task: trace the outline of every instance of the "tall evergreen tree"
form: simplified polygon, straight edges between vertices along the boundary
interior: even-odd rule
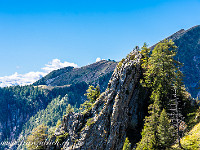
[[[165,149],[170,147],[173,143],[175,139],[175,130],[173,126],[171,125],[170,120],[168,117],[165,109],[163,109],[159,118],[158,132],[159,144],[160,149]]]
[[[149,106],[149,114],[151,115],[145,118],[145,122],[144,127],[141,134],[142,134],[142,138],[140,142],[137,145],[137,146],[136,150],[153,150],[158,149],[159,144],[158,141],[158,136],[157,132],[159,115],[160,111],[159,104],[159,95],[155,93],[153,93],[151,97],[156,99],[155,100],[154,103]]]
[[[182,74],[180,70],[179,71],[179,66],[181,66],[181,63],[175,60],[174,57],[176,54],[176,50],[177,48],[172,40],[164,40],[164,41],[157,44],[153,50],[148,62],[149,67],[144,74],[145,81],[148,87],[150,87],[153,91],[157,91],[159,90],[161,94],[160,97],[161,104],[161,108],[166,108],[167,105],[173,93],[174,86],[176,86],[180,89],[182,85]]]
[[[174,90],[174,87],[178,88],[181,93],[182,85],[182,74],[180,70],[179,71],[179,66],[181,66],[181,63],[175,60],[174,57],[176,54],[176,50],[177,48],[171,40],[165,40],[156,45],[152,52],[151,57],[150,55],[149,59],[147,54],[149,54],[147,49],[144,45],[144,49],[146,49],[141,52],[144,57],[142,60],[142,66],[144,70],[144,77],[145,85],[151,90],[151,94],[150,99],[152,103],[149,108],[149,112],[150,116],[146,117],[145,120],[144,128],[142,131],[142,137],[141,141],[137,145],[137,150],[146,149],[159,149],[162,147],[167,147],[173,143],[173,138],[171,142],[170,140],[171,134],[174,134],[174,131],[172,131],[166,112],[164,110],[162,113],[160,112],[163,108],[168,109],[169,103]],[[170,129],[171,133],[170,134],[166,131]]]

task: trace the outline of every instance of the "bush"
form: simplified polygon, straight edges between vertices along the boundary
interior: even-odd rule
[[[91,119],[88,119],[86,124],[88,127],[93,124],[94,124],[94,118],[89,118]]]

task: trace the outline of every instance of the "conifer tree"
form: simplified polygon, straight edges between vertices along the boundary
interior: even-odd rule
[[[142,65],[141,65],[144,70],[148,69],[148,65],[150,54],[150,48],[148,48],[146,43],[145,42],[142,48],[141,47],[141,52],[142,56],[143,56],[141,60],[142,60]]]
[[[158,141],[158,136],[157,132],[158,124],[159,119],[158,121],[160,111],[159,104],[159,95],[157,93],[153,93],[151,97],[155,99],[154,103],[149,106],[149,114],[151,115],[145,118],[145,122],[144,127],[141,134],[142,134],[142,138],[140,142],[137,145],[137,146],[136,150],[153,150],[157,149],[159,144]]]
[[[90,87],[85,91],[88,92],[83,95],[87,96],[87,99],[89,100],[87,100],[82,104],[81,105],[80,109],[83,110],[90,110],[92,105],[97,99],[100,95],[100,88],[98,84],[96,87],[95,87],[91,85],[92,86],[88,86]]]
[[[85,92],[88,92],[84,95],[88,97],[86,98],[92,103],[94,103],[99,96],[100,94],[100,87],[98,85],[95,87],[91,85],[91,87],[90,85],[87,91]]]
[[[176,50],[177,48],[171,40],[165,40],[155,46],[150,57],[145,59],[148,53],[148,50],[144,50],[141,52],[144,57],[142,60],[142,66],[144,70],[144,77],[145,85],[151,90],[151,94],[150,99],[152,103],[149,108],[149,114],[151,115],[145,118],[144,128],[142,131],[142,137],[141,141],[137,145],[136,150],[146,149],[151,150],[155,149],[159,149],[162,147],[167,147],[173,143],[173,137],[170,142],[170,137],[175,133],[171,128],[166,112],[164,110],[161,115],[160,109],[162,110],[163,108],[168,109],[168,105],[170,101],[171,95],[173,94],[174,86],[179,88],[180,93],[182,88],[182,74],[180,70],[179,71],[179,66],[181,66],[181,63],[175,60],[174,57],[176,54]],[[166,131],[170,129],[170,134]],[[145,44],[143,49],[146,49]],[[160,121],[162,123],[159,125]]]
[[[176,54],[176,50],[177,48],[172,40],[164,40],[164,41],[157,44],[153,50],[148,62],[149,67],[147,71],[144,73],[146,85],[154,91],[158,91],[158,90],[162,93],[160,96],[161,108],[166,108],[170,98],[173,93],[174,86],[178,86],[178,84],[180,89],[182,85],[182,74],[179,69],[179,66],[181,66],[181,63],[175,60],[174,57]]]
[[[173,143],[175,139],[175,134],[174,136],[175,131],[174,127],[170,124],[170,119],[168,117],[165,109],[163,109],[159,118],[158,132],[159,144],[160,149],[165,149],[170,147]]]

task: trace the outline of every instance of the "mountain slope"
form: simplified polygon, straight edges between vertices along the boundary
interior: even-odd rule
[[[64,122],[58,130],[59,132],[55,133],[55,138],[64,135],[69,135],[64,140],[64,145],[56,147],[50,147],[54,149],[58,148],[69,149],[106,149],[104,150],[114,149],[118,150],[122,149],[125,138],[128,137],[132,144],[135,144],[140,137],[140,133],[144,116],[147,109],[148,101],[148,90],[140,85],[140,80],[142,77],[142,72],[140,64],[141,54],[136,50],[132,52],[118,64],[110,80],[106,91],[104,92],[93,106],[93,108],[86,113],[83,114],[79,113],[71,113],[64,117]],[[192,89],[190,81],[197,83],[197,78],[199,74],[198,69],[198,64],[195,58],[199,55],[200,33],[200,27],[196,26],[188,30],[181,30],[167,38],[173,39],[178,47],[178,55],[176,59],[178,59],[186,65],[181,69],[186,75],[184,79],[186,85],[193,94],[198,93],[197,89]]]
[[[195,97],[200,96],[200,91],[198,88],[200,84],[199,85],[200,77],[200,25],[196,26],[195,26],[187,30],[182,29],[179,31],[168,37],[166,38],[168,39],[172,39],[178,47],[178,52],[176,58],[178,60],[182,63],[183,63],[183,67],[181,69],[184,75],[184,83],[190,94],[191,92],[192,97]],[[151,47],[152,50],[155,46],[155,45]]]
[[[86,98],[85,98],[84,94],[90,84],[96,85],[99,84],[102,92],[105,89],[117,63],[112,61],[104,61],[106,60],[83,67],[77,68],[69,67],[53,71],[49,74],[37,82],[33,85],[27,86],[16,86],[12,87],[0,88],[0,110],[2,115],[0,117],[0,141],[6,141],[4,140],[12,141],[18,139],[19,134],[27,128],[25,124],[26,122],[31,123],[35,121],[34,118],[41,118],[38,116],[42,116],[49,113],[51,111],[57,111],[57,108],[51,110],[47,110],[47,106],[51,105],[51,101],[58,97],[60,95],[58,102],[65,96],[67,95],[67,103],[68,103],[77,107],[84,102]],[[52,118],[49,124],[55,125],[58,119],[60,119],[65,111],[66,107],[64,107],[62,111],[56,118]],[[11,148],[16,149],[16,144]],[[45,118],[41,120],[41,124],[45,120]],[[46,84],[47,80],[49,84]],[[32,116],[32,120],[28,120],[31,118]],[[40,85],[40,83],[43,84],[45,85]],[[32,129],[32,127],[28,129]]]
[[[97,80],[104,75],[109,74],[111,75],[115,68],[117,64],[117,62],[111,61],[102,60],[102,61],[91,64],[83,67],[79,68],[68,67],[57,70],[52,72],[46,76],[34,83],[34,85],[41,85],[56,86],[60,86],[73,84],[79,82],[85,82],[89,84],[91,84],[95,82]]]

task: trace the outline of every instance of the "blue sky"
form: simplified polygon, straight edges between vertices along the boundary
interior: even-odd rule
[[[181,29],[187,29],[193,26],[200,24],[200,0],[126,0],[128,1],[111,0],[64,0],[0,0],[0,73],[0,77],[12,75],[16,72],[22,74],[34,71],[40,71],[43,67],[54,59],[59,59],[62,63],[64,61],[77,64],[80,67],[95,62],[97,57],[104,59],[113,59],[118,61],[124,57],[137,45],[141,46],[145,42],[151,45]]]

